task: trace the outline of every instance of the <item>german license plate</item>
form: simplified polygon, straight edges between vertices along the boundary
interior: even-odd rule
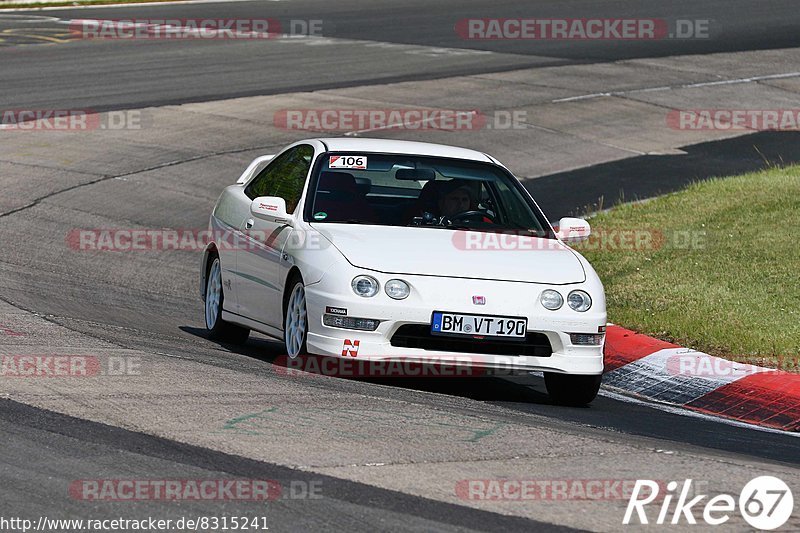
[[[527,318],[484,315],[476,315],[441,312],[435,311],[432,316],[431,333],[443,335],[485,336],[509,338],[525,338],[527,330]]]

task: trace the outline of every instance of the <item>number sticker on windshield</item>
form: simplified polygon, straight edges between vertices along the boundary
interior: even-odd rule
[[[367,167],[367,156],[330,156],[329,163],[329,168],[334,169],[334,168],[341,169],[361,169],[365,170]]]

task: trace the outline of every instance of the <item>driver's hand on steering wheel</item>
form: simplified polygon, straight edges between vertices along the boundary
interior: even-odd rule
[[[476,219],[480,216],[480,222],[487,223],[495,223],[494,219],[487,213],[483,211],[479,210],[468,210],[448,216],[443,217],[444,220],[448,220],[451,224],[458,220],[462,220],[466,221],[472,219]]]

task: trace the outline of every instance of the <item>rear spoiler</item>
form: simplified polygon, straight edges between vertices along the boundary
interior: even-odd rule
[[[238,179],[235,184],[244,184],[254,175],[257,170],[260,170],[261,165],[265,164],[272,160],[276,156],[274,154],[268,155],[260,156],[253,160],[247,168]]]

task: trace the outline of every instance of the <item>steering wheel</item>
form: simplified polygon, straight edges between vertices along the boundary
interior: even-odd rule
[[[494,219],[490,214],[483,211],[477,210],[469,210],[462,212],[458,213],[447,218],[451,221],[451,223],[457,220],[467,220],[474,217],[479,217],[482,222],[484,218],[489,219],[493,224],[495,221]]]

